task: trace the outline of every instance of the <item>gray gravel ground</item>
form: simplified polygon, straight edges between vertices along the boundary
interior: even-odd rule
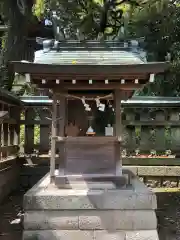
[[[11,224],[12,221],[16,219],[19,219],[18,214],[21,212],[22,208],[22,202],[25,191],[17,191],[13,193],[6,199],[4,201],[0,206],[0,240],[21,240],[22,238],[22,225],[18,223],[19,224]]]
[[[159,232],[160,240],[180,240],[180,193],[157,193],[158,205],[157,215],[158,219],[158,228]],[[0,240],[21,240],[22,229],[22,225],[18,223],[12,225],[11,223],[14,219],[18,219],[17,215],[22,209],[22,203],[23,195],[25,191],[18,191],[13,193],[1,204],[0,209]]]
[[[179,240],[180,238],[180,193],[157,193],[158,207],[157,213],[158,223],[158,227],[160,240]]]

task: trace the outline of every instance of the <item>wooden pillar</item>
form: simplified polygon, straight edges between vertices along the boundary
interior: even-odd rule
[[[55,174],[55,166],[56,150],[56,140],[57,124],[57,120],[56,122],[57,116],[57,100],[55,95],[53,96],[52,111],[52,120],[51,137],[51,150],[50,167],[50,172],[51,182],[53,181]]]
[[[60,119],[59,122],[59,136],[64,137],[65,126],[66,122],[66,97],[62,95],[60,98],[59,114]]]
[[[51,116],[49,116],[49,111],[45,111],[44,109],[40,108],[39,107],[40,123],[40,144],[39,149],[40,153],[47,153],[49,149],[49,141],[50,131],[50,127],[48,119],[50,117],[51,119]]]
[[[122,133],[122,129],[121,112],[121,91],[119,90],[115,90],[114,94],[115,112],[115,135],[119,138],[117,139],[121,140]],[[122,163],[121,152],[120,147],[121,141],[119,145],[118,143],[116,146],[115,154],[116,160],[116,175],[120,176],[121,174],[122,176]]]
[[[19,145],[20,143],[20,120],[21,110],[23,109],[19,108],[13,108],[13,118],[15,119],[16,123],[14,127],[14,136],[13,145]]]
[[[64,137],[65,133],[66,117],[66,99],[65,95],[60,95],[60,97],[58,99],[60,100],[59,111],[59,123],[58,136],[63,137]],[[59,163],[59,172],[62,176],[64,174],[65,166],[65,145],[64,141],[58,143],[59,155],[60,162]]]
[[[33,108],[27,108],[25,112],[25,153],[28,154],[32,154],[34,151],[34,126],[35,120],[34,122],[35,116],[35,112]]]

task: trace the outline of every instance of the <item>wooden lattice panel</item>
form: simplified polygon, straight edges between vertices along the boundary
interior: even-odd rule
[[[65,139],[65,157],[66,173],[105,173],[109,172],[110,173],[115,173],[116,159],[117,159],[116,150],[118,146],[117,138],[113,137],[73,137]]]

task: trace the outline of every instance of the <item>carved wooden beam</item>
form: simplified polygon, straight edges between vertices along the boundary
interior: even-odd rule
[[[71,90],[99,90],[100,88],[100,92],[102,90],[110,90],[117,89],[128,90],[132,90],[141,89],[144,85],[144,83],[135,84],[133,83],[128,83],[124,84],[118,83],[111,83],[107,84],[101,83],[88,84],[90,83],[84,84],[86,83],[79,84],[65,83],[57,85],[56,83],[48,83],[44,84],[42,83],[37,85],[39,86],[37,87],[42,88],[48,88],[52,89],[57,92],[64,89]]]

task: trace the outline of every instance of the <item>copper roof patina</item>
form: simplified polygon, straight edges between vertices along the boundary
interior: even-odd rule
[[[116,41],[68,41],[42,40],[43,48],[42,50],[36,52],[34,62],[26,62],[22,61],[18,62],[12,62],[15,71],[21,74],[29,74],[30,77],[27,76],[27,80],[35,84],[41,88],[48,88],[60,91],[61,89],[72,90],[100,90],[104,89],[108,90],[117,89],[121,89],[125,91],[130,91],[141,88],[146,84],[153,81],[155,74],[162,73],[168,69],[169,63],[165,62],[147,62],[146,56],[146,52],[140,48],[137,41],[122,42]]]
[[[34,63],[46,64],[65,65],[70,65],[74,64],[83,65],[115,65],[138,64],[142,64],[146,62],[146,55],[144,51],[138,47],[137,43],[133,43],[112,42],[108,41],[100,42],[93,41],[84,43],[76,41],[71,41],[64,43],[60,43],[55,48],[49,40],[48,40],[43,42],[43,50],[37,51],[35,54],[35,58]]]

